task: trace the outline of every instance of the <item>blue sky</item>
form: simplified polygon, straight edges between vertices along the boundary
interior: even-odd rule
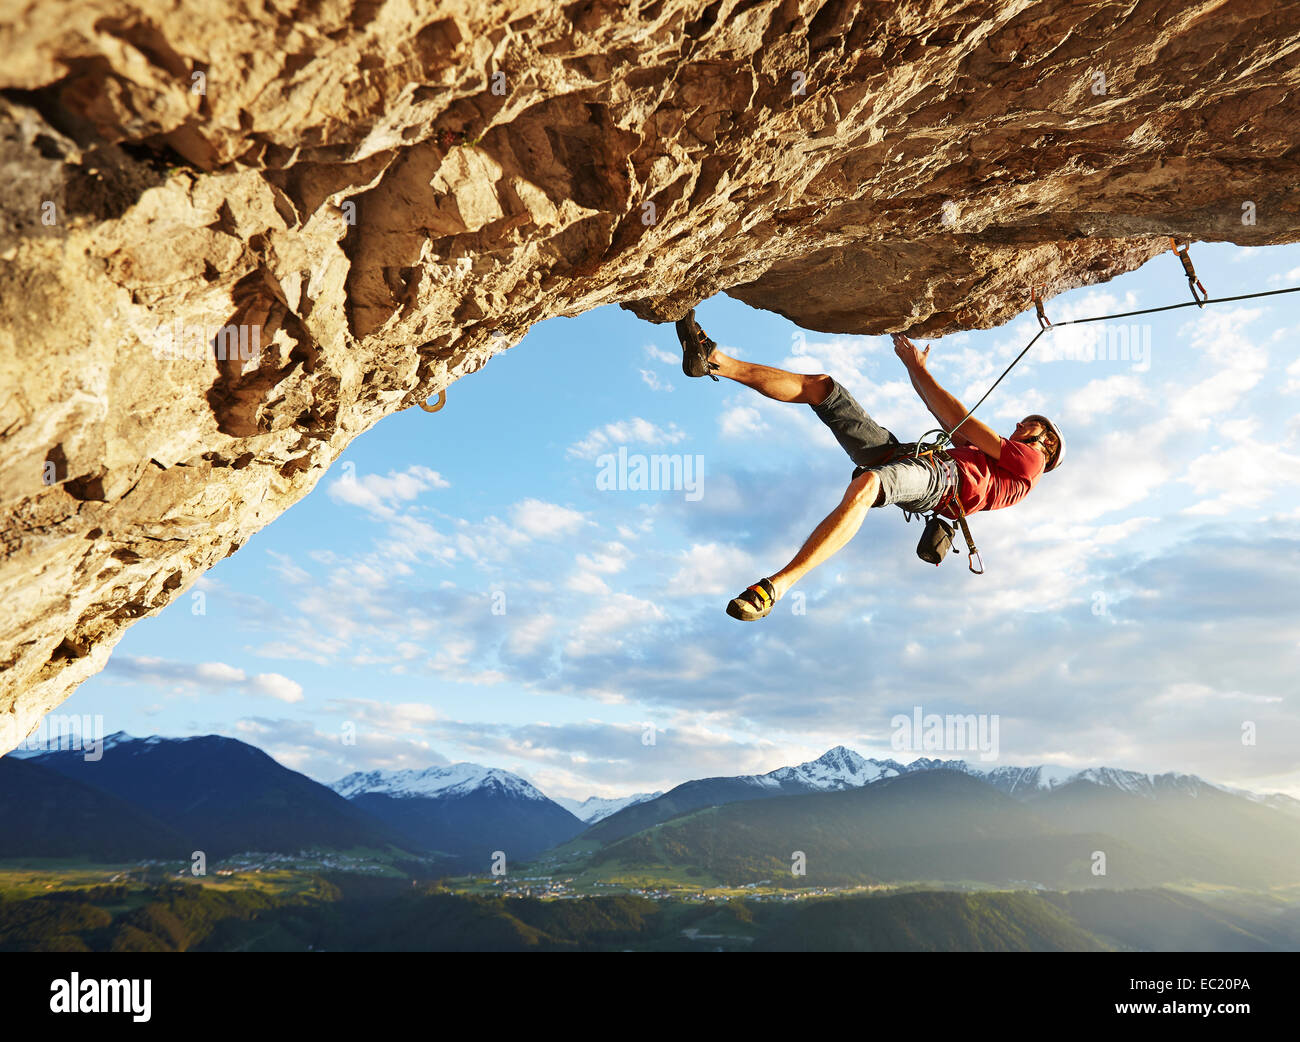
[[[672,325],[654,326],[614,307],[537,325],[523,341],[450,387],[441,413],[406,410],[357,438],[308,496],[160,613],[129,628],[103,673],[83,684],[62,711],[103,715],[105,728],[140,735],[230,734],[325,782],[354,770],[470,761],[517,771],[554,796],[617,795],[665,788],[693,777],[768,771],[844,744],[868,756],[914,758],[891,748],[891,718],[900,713],[984,713],[999,719],[999,764],[1049,763],[1197,773],[1217,782],[1300,796],[1300,735],[1295,677],[1300,676],[1300,360],[1300,294],[1136,318],[1090,342],[1065,339],[1098,326],[1045,336],[980,411],[1003,433],[1028,411],[1053,415],[1068,437],[1069,459],[1014,508],[973,518],[988,574],[971,577],[957,555],[936,570],[913,556],[919,532],[895,507],[873,512],[855,541],[759,623],[737,623],[722,611],[731,595],[782,565],[839,498],[853,467],[807,407],[769,402],[737,384],[684,378]],[[701,324],[730,354],[806,372],[830,372],[903,441],[932,426],[885,337],[830,337],[719,295],[697,309]],[[971,405],[1038,327],[1031,309],[1004,327],[933,340],[929,366],[940,382]],[[1192,246],[1192,256],[1213,297],[1300,284],[1300,247]],[[1179,302],[1189,294],[1177,259],[1165,253],[1135,273],[1049,301],[1055,320]],[[698,492],[598,489],[599,457],[619,450],[703,459]]]

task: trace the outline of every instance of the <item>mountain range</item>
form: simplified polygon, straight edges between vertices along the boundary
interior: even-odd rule
[[[507,862],[529,858],[582,832],[584,822],[523,779],[508,772],[466,763],[418,770],[356,772],[330,786],[353,805],[391,827],[419,849],[443,851],[480,868],[501,850]]]
[[[22,767],[50,772],[79,784],[75,791],[84,806],[90,792],[113,798],[98,804],[102,813],[98,829],[83,838],[82,857],[105,857],[120,845],[116,835],[123,830],[139,831],[149,819],[163,826],[149,852],[157,855],[163,839],[172,856],[187,859],[198,849],[211,859],[242,851],[293,852],[318,845],[338,849],[400,847],[402,836],[325,786],[283,766],[256,747],[234,739],[213,735],[173,739],[134,739],[119,732],[106,738],[101,759],[88,761],[79,749],[48,751],[15,762]],[[50,802],[6,840],[6,848],[18,848],[30,856],[57,856],[49,852],[65,843],[69,827],[67,801]],[[7,787],[0,794],[6,805],[13,798]]]
[[[1017,799],[969,772],[938,768],[902,773],[859,788],[738,800],[689,811],[623,835],[614,835],[617,815],[583,833],[581,844],[558,850],[556,871],[619,877],[696,878],[703,885],[784,880],[784,885],[832,886],[923,881],[948,884],[1025,885],[1050,888],[1132,887],[1198,883],[1259,889],[1300,883],[1300,820],[1209,785],[1174,785],[1147,793],[1080,778]],[[588,842],[603,832],[603,840],[593,850]]]
[[[815,760],[759,775],[724,776],[687,781],[660,796],[631,805],[594,822],[586,836],[606,844],[690,811],[728,803],[812,793],[842,791],[913,773],[939,770],[954,771],[979,780],[1016,799],[1031,799],[1081,781],[1151,799],[1177,792],[1192,794],[1206,790],[1230,793],[1300,817],[1300,802],[1283,794],[1260,795],[1213,785],[1196,776],[1172,772],[1154,775],[1106,767],[1080,769],[1055,766],[1016,767],[1007,765],[983,771],[963,761],[920,758],[905,765],[891,759],[881,760],[866,758],[843,746],[836,746]]]
[[[587,824],[592,824],[628,806],[648,801],[663,795],[662,790],[651,793],[638,793],[631,796],[610,798],[593,796],[581,801],[566,797],[555,797],[555,801]]]
[[[194,849],[215,857],[246,850],[294,852],[308,848],[392,850],[436,858],[445,872],[484,872],[498,850],[511,868],[545,853],[550,864],[576,873],[689,873],[724,882],[790,877],[791,853],[804,850],[809,868],[790,885],[885,882],[912,879],[1073,886],[1148,886],[1181,879],[1260,887],[1296,881],[1300,850],[1300,801],[1229,790],[1184,773],[1147,774],[1110,768],[998,767],[986,771],[961,761],[869,759],[839,745],[813,761],[761,774],[691,780],[669,790],[618,799],[554,800],[512,772],[465,763],[417,770],[354,772],[327,786],[279,764],[253,745],[217,736],[138,739],[119,733],[105,740],[103,759],[88,762],[78,750],[39,752],[0,759],[0,857],[187,858]],[[1107,865],[1097,873],[1098,851]]]
[[[111,793],[66,777],[50,767],[11,756],[0,757],[0,858],[42,857],[75,858],[90,855],[110,861],[144,858],[189,856],[185,838],[148,812]]]

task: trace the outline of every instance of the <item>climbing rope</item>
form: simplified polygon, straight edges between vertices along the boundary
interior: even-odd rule
[[[1045,286],[1031,285],[1031,296],[1040,328],[1021,351],[960,421],[949,430],[941,427],[926,431],[917,442],[911,454],[915,458],[945,454],[944,450],[952,446],[955,433],[975,412],[1010,372],[1024,357],[1045,332],[1067,326],[1151,314],[1193,306],[1201,308],[1208,304],[1216,304],[1300,292],[1300,286],[1218,298],[1210,298],[1191,261],[1186,243],[1180,251],[1176,240],[1171,238],[1172,250],[1181,261],[1192,295],[1192,301],[1119,313],[1081,318],[1053,323],[1046,314],[1041,291]],[[952,499],[958,515],[957,519],[968,547],[968,567],[974,574],[983,574],[983,563],[972,539],[958,495],[953,495]],[[929,520],[932,525],[937,517],[937,508]],[[905,512],[906,520],[912,520],[912,514]]]
[[[1046,331],[1067,326],[1156,313],[1193,306],[1202,307],[1208,304],[1216,304],[1300,292],[1300,286],[1218,298],[1198,297],[1193,287],[1193,301],[1119,313],[1081,318],[1053,323],[1045,316],[1041,299],[1032,290],[1040,321],[1040,329],[962,419],[950,430],[939,428],[926,432],[922,439],[922,443],[929,434],[936,433],[942,435],[937,444],[951,443],[953,435],[975,412]],[[1184,247],[1183,251],[1178,253],[1188,271],[1188,281],[1204,289],[1196,275]]]

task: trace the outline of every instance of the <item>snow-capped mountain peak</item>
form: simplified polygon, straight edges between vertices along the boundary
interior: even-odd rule
[[[816,759],[791,767],[779,768],[756,779],[766,785],[797,784],[822,791],[834,791],[860,787],[884,777],[890,777],[900,773],[901,768],[892,761],[877,761],[866,758],[843,746],[836,746]]]
[[[982,777],[986,772],[971,767],[965,760],[940,760],[926,757],[922,757],[908,763],[905,767],[901,768],[904,773],[913,771],[946,769]]]
[[[998,767],[986,772],[979,772],[986,781],[1010,795],[1015,795],[1027,791],[1051,790],[1075,780],[1080,773],[1077,769],[1052,765],[1039,765],[1032,767]]]
[[[1103,766],[1084,768],[1047,764],[1028,767],[1004,766],[985,770],[961,760],[944,760],[920,757],[906,764],[895,761],[866,758],[843,746],[836,746],[814,760],[747,778],[755,784],[770,789],[800,788],[827,791],[858,788],[878,780],[921,771],[952,770],[983,780],[1009,795],[1022,796],[1054,790],[1071,783],[1084,782],[1148,798],[1174,794],[1195,797],[1208,790],[1231,791],[1260,800],[1264,798],[1209,783],[1195,775],[1177,773],[1151,774]]]
[[[74,733],[53,735],[47,737],[40,733],[25,739],[7,755],[17,759],[22,759],[41,756],[47,753],[65,750],[86,750],[96,747],[97,738],[91,733],[82,734]],[[123,747],[130,752],[167,743],[188,741],[185,737],[171,738],[155,735],[144,738],[136,738],[123,731],[118,731],[102,737],[101,752]]]
[[[553,797],[554,801],[562,806],[588,825],[594,824],[626,807],[652,800],[662,795],[662,790],[651,793],[639,793],[625,797],[608,798],[593,796],[581,801],[566,797]]]
[[[1031,767],[1000,767],[984,772],[962,765],[963,770],[984,780],[1010,795],[1053,790],[1072,783],[1083,782],[1148,798],[1174,793],[1195,797],[1207,789],[1221,789],[1196,776],[1172,772],[1153,774],[1109,767],[1076,768],[1057,765],[1039,765]],[[909,765],[909,769],[918,769],[918,761]]]
[[[328,786],[347,799],[363,793],[386,795],[397,798],[434,798],[463,796],[480,789],[491,790],[525,799],[544,801],[547,797],[523,778],[506,771],[466,762],[445,766],[436,766],[422,769],[378,770],[352,773]]]
[[[103,738],[103,749],[107,751],[117,747],[137,745],[141,747],[156,746],[169,741],[182,741],[186,739],[170,739],[155,735],[144,738],[136,738],[123,731],[117,731]]]

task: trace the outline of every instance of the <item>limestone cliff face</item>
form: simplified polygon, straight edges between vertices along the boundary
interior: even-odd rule
[[[1299,239],[1300,8],[1261,0],[992,3],[820,0],[579,0],[575,3],[400,0],[0,0],[0,505],[3,527],[0,573],[0,745],[6,750],[103,663],[126,625],[159,609],[309,490],[351,439],[386,415],[424,400],[518,340],[534,322],[615,302],[662,322],[720,290],[821,331],[932,334],[999,323],[1025,307],[1032,282],[1052,293],[1134,269],[1178,236],[1261,244]]]

